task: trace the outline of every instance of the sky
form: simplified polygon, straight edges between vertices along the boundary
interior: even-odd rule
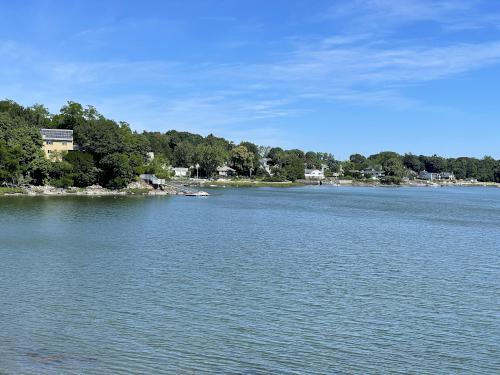
[[[134,130],[165,131],[172,129],[222,136],[237,142],[245,140],[264,145],[328,152],[343,160],[353,153],[372,154],[386,150],[452,157],[489,155],[500,159],[500,2],[491,0],[282,0],[98,1],[44,0],[20,1],[0,0],[0,97],[12,99],[24,105],[43,104],[54,113],[69,100],[95,106],[106,117],[128,122]]]

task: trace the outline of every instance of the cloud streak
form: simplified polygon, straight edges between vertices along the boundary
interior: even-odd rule
[[[482,28],[494,25],[498,20],[498,15],[486,14],[478,11],[488,3],[478,0],[442,0],[438,1],[430,0],[355,0],[334,5],[322,16],[327,19],[342,20],[348,19],[350,26],[359,29],[385,30],[413,23],[425,22],[437,24],[445,30],[454,31]]]

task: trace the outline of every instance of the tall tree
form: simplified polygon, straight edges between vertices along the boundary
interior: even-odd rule
[[[214,144],[202,144],[197,147],[195,151],[195,160],[200,166],[202,170],[207,177],[211,177],[215,172],[218,167],[224,165],[228,159],[228,153],[222,145],[216,143]]]
[[[234,169],[240,174],[244,174],[246,175],[250,173],[250,169],[255,170],[254,161],[255,155],[251,152],[244,146],[240,145],[232,149],[231,154],[231,164]]]

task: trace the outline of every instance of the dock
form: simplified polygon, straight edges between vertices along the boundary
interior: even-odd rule
[[[203,197],[211,195],[204,191],[200,191],[187,188],[180,184],[172,182],[168,182],[164,179],[159,178],[153,174],[141,174],[140,177],[141,180],[157,189],[165,190],[166,189],[170,189],[176,191],[178,194],[186,196]]]

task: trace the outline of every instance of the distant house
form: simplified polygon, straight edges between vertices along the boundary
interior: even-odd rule
[[[270,175],[272,175],[271,166],[269,163],[271,160],[270,158],[261,158],[260,161],[260,166]]]
[[[455,180],[455,176],[454,176],[453,172],[444,172],[440,174],[440,179],[443,180]]]
[[[322,180],[325,178],[324,171],[317,169],[305,169],[304,173],[305,179],[312,180]]]
[[[311,168],[306,168],[304,169],[304,173],[305,179],[314,180],[321,180],[325,179],[325,170],[327,170],[329,166],[325,164],[321,164],[321,169],[314,168],[310,169]]]
[[[438,174],[436,173],[431,173],[424,170],[419,173],[418,178],[422,180],[432,181],[438,179]]]
[[[175,177],[188,177],[190,176],[190,172],[189,168],[185,167],[174,167],[170,169],[174,172]]]
[[[382,171],[375,170],[374,168],[367,168],[362,171],[363,175],[368,178],[377,179],[385,176],[385,173]]]
[[[61,155],[62,153],[74,150],[73,135],[73,130],[59,129],[41,129],[41,135],[43,143],[42,148],[44,152],[46,157],[50,159],[61,159]]]
[[[418,178],[422,180],[432,181],[437,180],[455,180],[455,176],[452,172],[432,173],[428,172],[424,170],[418,175]]]
[[[155,156],[154,152],[147,152],[146,155],[149,162],[153,161],[155,157]]]
[[[232,176],[236,174],[236,171],[233,169],[227,166],[220,166],[222,167],[218,167],[216,171],[217,171],[218,175],[222,177]]]

